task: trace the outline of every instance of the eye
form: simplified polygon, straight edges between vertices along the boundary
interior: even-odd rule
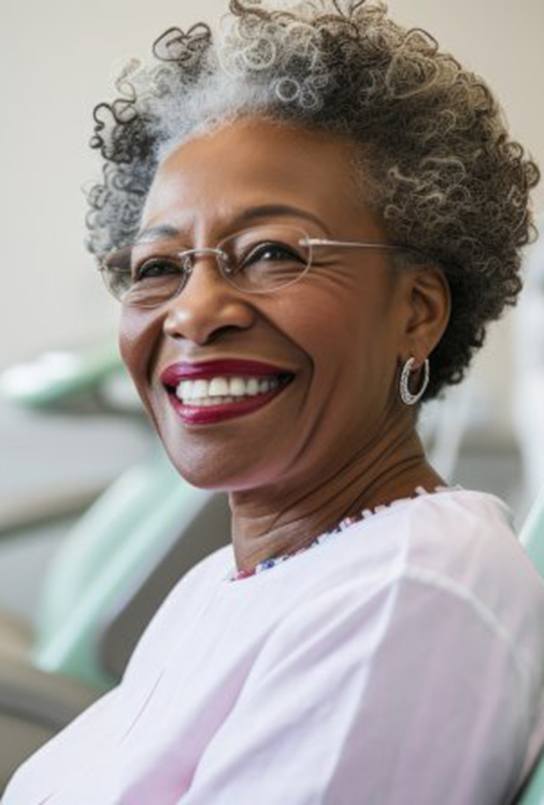
[[[295,252],[291,246],[277,242],[259,243],[246,257],[244,262],[252,262],[258,259],[263,259],[270,258],[271,263],[278,260],[293,259],[304,262],[303,258]]]
[[[166,275],[179,275],[183,268],[174,258],[155,257],[146,260],[135,268],[134,273],[134,277],[136,281],[140,281],[145,280],[163,277]]]

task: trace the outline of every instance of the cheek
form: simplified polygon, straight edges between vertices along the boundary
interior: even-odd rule
[[[358,374],[376,367],[378,356],[383,366],[384,354],[388,349],[390,330],[383,297],[375,287],[362,290],[359,283],[338,272],[329,276],[321,276],[311,287],[298,289],[285,300],[281,313],[284,321],[289,323],[288,330],[293,339],[312,359],[316,372],[338,378],[355,370]]]
[[[309,357],[312,367],[309,392],[321,428],[337,428],[339,422],[343,422],[342,428],[352,435],[381,416],[381,412],[387,407],[393,387],[396,365],[394,314],[390,293],[377,276],[373,278],[347,276],[340,271],[315,276],[312,287],[298,289],[285,303],[283,311],[284,321],[292,321],[289,332],[295,342]]]
[[[154,352],[160,327],[160,322],[156,315],[151,315],[147,312],[131,308],[122,308],[119,323],[118,344],[122,359],[137,388],[141,394],[146,386],[150,384],[154,362]]]

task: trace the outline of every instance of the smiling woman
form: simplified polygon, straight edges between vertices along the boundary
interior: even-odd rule
[[[119,338],[122,357],[168,455],[181,476],[195,486],[227,492],[232,514],[232,544],[201,561],[173,589],[142,636],[119,687],[103,697],[18,770],[6,792],[5,805],[136,803],[203,805],[261,802],[346,804],[497,805],[514,796],[544,742],[544,715],[540,704],[544,681],[544,587],[515,538],[504,503],[490,495],[447,485],[427,461],[415,428],[419,404],[461,378],[489,323],[517,298],[520,250],[531,234],[528,193],[538,180],[538,169],[508,137],[499,109],[483,81],[463,68],[424,31],[401,29],[378,3],[332,0],[274,9],[265,2],[232,0],[216,43],[204,22],[185,32],[170,28],[154,45],[155,64],[128,66],[116,85],[122,97],[96,107],[94,145],[104,158],[103,179],[89,195],[89,244],[108,289],[121,303]]]
[[[376,214],[350,194],[349,145],[340,137],[274,125],[265,120],[244,118],[174,148],[157,169],[141,215],[142,239],[133,244],[120,329],[121,353],[170,456],[184,478],[197,485],[232,493],[234,545],[239,567],[246,570],[260,560],[297,545],[350,513],[413,491],[419,482],[432,487],[442,482],[426,464],[412,427],[405,427],[413,416],[398,398],[395,379],[400,349],[409,357],[420,339],[420,353],[438,340],[446,325],[449,306],[448,287],[439,269],[431,266],[399,270],[392,263],[385,232]],[[191,363],[212,360],[258,360],[271,365],[270,372],[289,374],[293,378],[249,418],[226,418],[239,403],[222,403],[224,425],[219,432],[184,427],[195,403],[168,406],[160,373],[181,359]],[[391,492],[381,462],[371,461],[372,449],[382,450],[386,434],[396,448],[388,460],[395,469],[395,487]],[[281,216],[266,207],[240,230],[246,210],[262,205],[269,199],[288,207]],[[217,244],[217,258],[188,262],[187,242],[205,250]],[[208,367],[207,378],[240,377],[240,369],[225,367],[221,376]],[[325,489],[336,491],[326,509],[316,504]],[[357,236],[375,249],[342,248]],[[346,454],[358,442],[358,455],[345,467]],[[168,225],[171,236],[150,236]],[[243,528],[247,504],[255,513]],[[359,476],[359,493],[354,495],[355,474]],[[256,516],[268,518],[255,530]],[[153,269],[151,278],[140,273],[147,267]]]

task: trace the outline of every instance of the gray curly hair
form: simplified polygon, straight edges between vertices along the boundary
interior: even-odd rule
[[[95,128],[91,144],[103,157],[103,179],[88,192],[88,250],[97,255],[130,241],[136,233],[144,201],[159,162],[173,146],[243,116],[254,115],[347,136],[354,142],[354,192],[378,211],[391,240],[424,253],[445,270],[452,296],[452,313],[445,333],[431,356],[431,380],[423,399],[434,398],[445,385],[460,382],[475,350],[483,344],[487,324],[515,302],[520,290],[520,251],[535,233],[527,197],[540,178],[538,168],[509,136],[499,107],[485,83],[440,49],[433,36],[420,29],[405,30],[389,18],[384,3],[361,0],[315,0],[271,9],[265,0],[230,0],[228,13],[222,17],[216,43],[208,25],[199,21],[186,32],[171,27],[153,44],[154,65],[130,62],[115,83],[121,97],[94,107]]]

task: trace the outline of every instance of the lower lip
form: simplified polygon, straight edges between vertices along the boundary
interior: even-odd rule
[[[190,424],[205,424],[214,423],[248,414],[266,405],[273,399],[283,392],[291,382],[291,381],[264,394],[260,394],[237,402],[198,407],[185,404],[171,391],[168,395],[171,405],[185,423]]]

